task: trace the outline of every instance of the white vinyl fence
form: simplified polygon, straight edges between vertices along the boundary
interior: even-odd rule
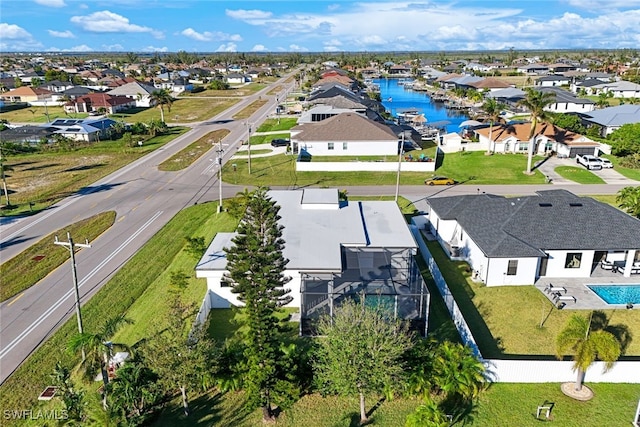
[[[412,218],[411,230],[440,293],[454,322],[463,342],[473,350],[475,354],[481,357],[487,368],[489,379],[494,382],[523,383],[570,382],[576,380],[576,374],[573,370],[573,363],[569,361],[547,360],[530,360],[484,359],[463,316],[458,307],[439,269],[425,243],[420,230],[425,228],[429,221],[423,215]],[[604,362],[594,362],[585,375],[585,382],[596,383],[600,382],[611,383],[640,383],[640,362],[634,361],[618,361],[611,370],[605,372]]]

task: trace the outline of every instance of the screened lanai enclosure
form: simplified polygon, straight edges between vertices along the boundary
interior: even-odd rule
[[[301,275],[301,305],[300,326],[302,335],[314,335],[317,322],[322,315],[333,315],[333,311],[347,298],[364,298],[366,305],[382,306],[390,318],[408,321],[411,329],[426,336],[429,300],[429,294],[414,259],[413,248],[400,248],[342,247],[343,272],[337,273],[308,272]]]

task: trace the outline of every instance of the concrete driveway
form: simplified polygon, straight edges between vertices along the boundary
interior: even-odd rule
[[[581,185],[573,181],[566,179],[555,172],[555,168],[559,166],[565,166],[582,167],[572,158],[560,159],[556,157],[551,157],[546,159],[536,167],[537,169],[546,176],[550,177],[552,181],[552,184],[557,184],[572,185],[570,184]],[[640,185],[640,182],[627,178],[618,172],[613,168],[609,169],[591,170],[592,173],[598,176],[608,184],[636,185]]]

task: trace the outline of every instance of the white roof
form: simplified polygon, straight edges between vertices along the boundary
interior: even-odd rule
[[[296,190],[272,190],[267,193],[280,207],[280,223],[284,226],[283,237],[285,244],[283,254],[289,261],[286,269],[300,271],[332,271],[339,272],[343,269],[341,246],[381,248],[416,248],[417,246],[400,210],[394,201],[359,201],[341,202],[336,207],[338,189],[315,189],[311,188]],[[226,266],[226,258],[222,248],[231,244],[234,233],[218,233],[196,267],[197,270],[224,270]]]

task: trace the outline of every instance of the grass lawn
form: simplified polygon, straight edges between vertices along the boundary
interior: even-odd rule
[[[275,186],[290,186],[317,185],[327,187],[338,187],[352,185],[395,185],[397,172],[297,172],[295,168],[296,156],[282,154],[273,156],[252,159],[252,174],[248,175],[246,160],[239,159],[235,161],[237,167],[236,184]],[[469,153],[465,155],[455,153],[444,156],[442,166],[437,169],[436,174],[449,176],[461,183],[470,185],[489,184],[537,184],[544,183],[544,175],[537,171],[531,176],[522,173],[526,168],[526,157],[517,155],[502,155],[486,156],[482,153]],[[402,172],[400,179],[400,185],[423,185],[425,178],[432,175],[419,172]],[[227,163],[223,168],[223,180],[226,172],[227,179],[232,176],[232,167]]]
[[[258,110],[267,103],[267,99],[260,99],[253,102],[249,105],[233,116],[233,120],[241,120],[246,119],[250,117]]]
[[[140,323],[131,326],[137,330],[123,330],[117,338],[134,343],[139,337],[148,335],[154,328],[162,326],[163,300],[148,289],[153,286],[162,288],[173,261],[181,257],[186,238],[201,235],[212,238],[216,231],[232,231],[235,227],[235,221],[226,214],[216,215],[217,203],[207,203],[188,207],[180,212],[142,247],[109,281],[94,297],[83,306],[83,322],[86,331],[93,331],[109,317],[124,313]],[[65,350],[70,337],[77,333],[76,318],[72,317],[66,322],[41,345],[0,387],[0,407],[13,409],[26,408],[35,410],[48,407],[46,402],[37,402],[37,397],[46,385],[50,385],[50,375],[57,361],[61,360],[65,366],[72,366],[79,361],[79,356],[70,354]],[[192,289],[193,299],[199,304],[203,296],[198,289]],[[185,268],[191,272],[195,263],[192,258],[189,262],[180,261]],[[150,298],[148,305],[137,302],[142,298]],[[133,310],[141,304],[140,310]]]
[[[614,166],[615,170],[624,176],[628,178],[633,180],[640,181],[640,169],[633,169],[622,167],[620,164],[620,158],[615,156],[603,156],[610,159]]]
[[[85,239],[92,241],[110,227],[114,223],[116,215],[115,211],[108,211],[93,216],[53,232],[14,257],[0,264],[0,275],[3,279],[0,283],[0,301],[4,301],[30,287],[45,277],[51,272],[70,258],[70,251],[68,247],[53,244],[56,236],[62,241],[67,241],[67,231],[77,243],[83,243]]]
[[[589,310],[559,310],[538,290],[533,286],[511,286],[489,287],[472,281],[465,262],[450,262],[438,242],[426,242],[449,285],[450,289],[462,311],[485,358],[503,358],[507,356],[535,355],[542,358],[554,359],[555,349],[555,338],[564,327],[570,316],[575,313],[589,314]],[[609,318],[611,325],[626,325],[630,331],[640,331],[640,312],[636,310],[603,310]],[[640,340],[632,340],[626,352],[626,356],[640,356]]]
[[[172,104],[170,112],[165,106],[164,111],[165,121],[168,123],[189,123],[201,121],[209,119],[228,109],[239,101],[239,99],[223,98],[179,98]],[[109,116],[115,119],[122,119],[128,123],[142,122],[145,123],[154,119],[158,121],[161,117],[160,111],[158,107],[152,108],[137,108],[123,111]]]
[[[253,82],[246,85],[238,86],[233,86],[226,90],[216,90],[206,89],[200,92],[194,93],[185,92],[180,95],[179,99],[194,97],[243,97],[254,94],[263,89],[268,85],[262,82]]]
[[[162,171],[177,171],[188,167],[205,153],[213,148],[211,147],[230,133],[228,129],[220,129],[210,132],[186,147],[165,161],[158,165],[158,169]]]
[[[258,128],[255,132],[270,132],[288,130],[297,125],[297,118],[280,118],[279,123],[277,119],[268,119],[263,122]]]
[[[88,113],[72,114],[66,114],[62,106],[50,106],[46,107],[28,106],[21,109],[17,109],[0,113],[0,119],[6,120],[10,123],[31,123],[40,124],[52,121],[57,118],[62,118],[66,119],[73,118],[84,118],[88,117]],[[47,113],[48,111],[49,121],[47,118]]]
[[[581,184],[604,184],[605,181],[590,171],[582,167],[568,166],[560,166],[555,168],[555,172],[562,176],[562,177]]]
[[[172,127],[167,134],[160,135],[147,141],[140,147],[127,147],[122,140],[98,142],[73,151],[63,152],[49,152],[11,156],[5,163],[13,169],[5,174],[10,193],[12,205],[17,205],[16,209],[0,211],[0,215],[13,215],[30,213],[29,202],[34,202],[33,211],[38,211],[46,208],[57,201],[74,193],[83,187],[88,189],[91,184],[169,142],[185,132],[188,128]]]
[[[589,402],[580,402],[569,398],[561,393],[559,383],[519,384],[496,383],[482,394],[473,417],[466,425],[482,427],[510,426],[535,427],[545,422],[535,418],[537,407],[546,401],[554,403],[550,422],[556,425],[566,427],[599,426],[619,426],[628,425],[635,412],[640,385],[634,384],[589,384],[596,396]],[[179,400],[175,399],[169,410],[165,410],[160,419],[152,426],[157,427],[203,426],[259,427],[264,425],[259,409],[250,413],[246,408],[244,394],[237,392],[223,394],[211,392],[194,399],[191,403],[192,414],[188,419],[183,416]],[[274,425],[287,427],[308,426],[318,427],[357,426],[359,405],[357,398],[342,398],[313,394],[302,397],[291,409],[284,410]],[[381,402],[371,415],[369,426],[392,427],[403,426],[407,415],[414,411],[421,402],[416,399],[397,399]],[[378,402],[375,396],[370,396],[366,402],[369,410]]]

